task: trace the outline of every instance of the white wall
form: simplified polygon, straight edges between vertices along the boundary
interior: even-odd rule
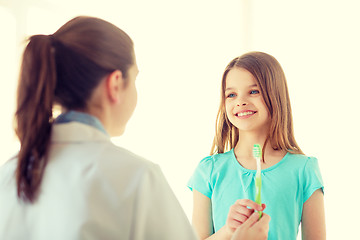
[[[287,77],[292,104],[296,138],[305,153],[318,157],[325,185],[325,197],[328,239],[338,239],[343,236],[357,236],[356,226],[358,211],[356,206],[359,195],[355,184],[359,158],[354,150],[359,146],[359,96],[357,92],[359,84],[358,66],[360,53],[358,27],[360,20],[358,13],[359,5],[354,1],[315,1],[307,0],[299,2],[280,0],[267,1],[263,0],[184,1],[146,0],[125,1],[105,0],[100,6],[96,2],[63,0],[60,6],[58,1],[23,1],[22,8],[17,8],[3,0],[4,7],[0,9],[0,28],[2,32],[0,40],[0,77],[2,85],[0,89],[0,102],[2,111],[0,128],[1,136],[0,164],[19,148],[11,129],[11,124],[15,101],[15,89],[17,78],[19,41],[24,35],[16,35],[15,26],[27,35],[41,33],[50,34],[66,21],[77,15],[92,15],[111,21],[127,32],[134,39],[140,72],[137,82],[139,96],[137,108],[124,136],[114,139],[114,142],[160,164],[170,184],[189,217],[191,216],[192,200],[191,192],[186,188],[186,183],[200,159],[209,154],[214,131],[215,118],[219,102],[220,80],[224,68],[232,58],[250,50],[266,51],[276,57],[282,65]]]
[[[12,126],[14,106],[15,106],[15,92],[19,67],[16,58],[17,49],[16,48],[16,25],[15,18],[8,9],[2,8],[0,5],[0,29],[1,33],[0,42],[0,105],[1,112],[0,133],[0,165],[11,156],[13,155],[18,148],[17,140],[13,132]]]

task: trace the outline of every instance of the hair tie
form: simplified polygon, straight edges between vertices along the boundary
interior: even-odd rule
[[[54,43],[56,42],[56,39],[54,35],[53,34],[49,34],[48,37],[49,37],[51,42]]]
[[[51,47],[51,52],[54,53],[55,53],[56,43],[57,41],[53,34],[49,34],[48,37],[50,39]]]

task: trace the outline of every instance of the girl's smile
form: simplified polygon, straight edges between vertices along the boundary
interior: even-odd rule
[[[249,110],[242,110],[244,111],[240,111],[235,114],[236,117],[240,119],[250,118],[252,116],[257,113],[257,111]]]

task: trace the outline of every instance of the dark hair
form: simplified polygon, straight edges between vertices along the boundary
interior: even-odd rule
[[[20,141],[21,147],[18,156],[18,162],[16,174],[18,197],[24,201],[35,202],[47,162],[47,155],[53,118],[52,113],[53,104],[57,103],[69,110],[79,110],[87,108],[87,102],[95,88],[106,75],[116,70],[120,70],[126,81],[127,71],[134,62],[134,55],[133,42],[126,33],[111,23],[98,18],[81,16],[74,18],[65,24],[52,35],[32,35],[24,51],[19,80],[17,98],[17,109],[15,115],[15,130]]]
[[[226,78],[229,71],[234,68],[243,68],[253,75],[262,93],[263,98],[271,117],[271,122],[269,132],[262,151],[264,160],[264,150],[267,143],[270,143],[273,149],[285,151],[300,154],[304,154],[295,140],[294,135],[290,101],[285,75],[281,66],[277,60],[271,55],[261,52],[250,52],[238,57],[234,58],[227,66],[223,74],[222,80],[221,101],[216,122],[216,132],[210,154],[223,153],[235,147],[239,138],[239,130],[231,123],[227,117],[225,107],[225,100]]]

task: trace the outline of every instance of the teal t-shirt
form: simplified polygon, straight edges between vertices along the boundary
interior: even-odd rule
[[[266,169],[262,170],[262,202],[266,204],[266,208],[264,212],[271,216],[268,240],[295,240],[297,236],[304,203],[312,194],[317,189],[323,189],[323,183],[318,164],[317,159],[313,157],[308,157],[304,155],[287,153],[280,162]],[[191,190],[195,189],[211,199],[212,205],[213,226],[215,232],[225,225],[230,207],[239,199],[246,199],[255,200],[255,178],[256,170],[252,170],[246,169],[239,164],[232,149],[225,153],[209,156],[201,160],[189,182],[188,186]]]

